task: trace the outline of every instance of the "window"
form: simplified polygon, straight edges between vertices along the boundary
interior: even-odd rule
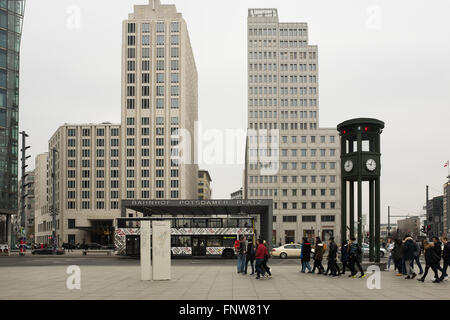
[[[157,33],[161,33],[165,32],[165,26],[164,22],[158,22],[156,25],[156,31]]]
[[[142,38],[142,45],[150,45],[150,36],[148,35],[143,35]]]
[[[164,42],[165,38],[163,35],[157,35],[157,39],[156,44],[159,45],[164,45],[165,41]]]
[[[142,26],[142,33],[150,33],[150,24],[148,23],[143,23]]]
[[[73,229],[77,228],[75,226],[75,219],[68,219],[68,229]]]
[[[335,216],[333,215],[322,215],[321,218],[321,222],[334,222],[335,220]]]
[[[297,216],[283,216],[283,222],[296,222],[297,220]]]
[[[302,222],[315,222],[316,220],[316,216],[310,216],[304,215],[306,216],[302,216]]]
[[[170,29],[171,27],[171,32],[176,33],[174,32],[179,32],[179,23],[177,22],[171,22]]]

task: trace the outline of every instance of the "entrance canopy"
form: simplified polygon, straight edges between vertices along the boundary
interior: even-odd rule
[[[240,216],[247,215],[255,215],[259,216],[261,231],[261,238],[266,240],[268,244],[271,243],[273,224],[273,214],[272,210],[273,206],[272,200],[264,199],[250,199],[246,200],[242,199],[224,200],[225,199],[211,200],[205,200],[196,199],[192,200],[121,200],[121,216],[126,218],[126,209],[133,210],[141,213],[146,217],[151,217],[155,215],[170,215],[174,216],[181,215],[185,215],[196,217],[220,215]]]

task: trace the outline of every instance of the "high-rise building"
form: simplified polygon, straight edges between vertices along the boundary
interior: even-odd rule
[[[273,243],[299,242],[304,237],[308,237],[313,241],[315,236],[321,236],[323,240],[339,235],[340,197],[340,153],[339,138],[335,128],[319,128],[319,102],[318,49],[316,45],[310,45],[308,38],[308,27],[306,23],[279,23],[277,9],[248,9],[248,121],[249,137],[247,143],[244,185],[244,198],[251,199],[260,198],[274,200]],[[271,134],[270,129],[278,132]],[[264,136],[267,129],[269,136]],[[257,136],[252,136],[252,130]]]
[[[121,125],[107,123],[76,125],[66,124],[58,128],[49,141],[48,172],[48,204],[50,208],[47,212],[43,212],[46,219],[36,226],[38,236],[44,236],[52,231],[54,225],[52,213],[53,201],[53,183],[52,179],[53,167],[53,154],[55,154],[55,190],[56,230],[58,244],[67,243],[83,243],[94,242],[106,245],[113,242],[111,231],[116,217],[120,217],[120,198],[121,200],[119,161],[121,143],[120,138]]]
[[[0,0],[0,242],[9,242],[10,224],[10,216],[17,213],[18,195],[18,153],[19,147],[18,143],[19,91],[19,61],[22,25],[25,2],[24,0]]]
[[[427,233],[429,237],[441,237],[444,232],[444,212],[443,208],[444,196],[438,196],[428,200],[427,206],[427,225],[432,228]]]
[[[211,182],[212,180],[208,171],[206,170],[199,170],[198,173],[198,199],[211,199],[212,191],[211,186]]]
[[[443,233],[445,233],[448,237],[450,234],[450,175],[449,177],[449,181],[443,185],[443,229],[444,227]]]
[[[35,205],[34,215],[35,219],[35,227],[34,234],[36,243],[44,243],[46,244],[51,243],[52,229],[47,227],[52,220],[52,216],[50,215],[48,202],[49,196],[49,183],[51,183],[51,179],[49,179],[48,162],[48,152],[36,155],[35,162],[35,167],[34,171],[35,175],[34,181]]]
[[[197,72],[186,23],[174,5],[162,5],[159,0],[151,0],[148,5],[134,5],[134,11],[123,23],[122,72],[122,136],[123,145],[121,157],[121,185],[124,199],[196,199],[198,166],[194,164],[189,164],[189,155],[194,156],[194,124],[197,119],[198,110],[197,85]],[[176,155],[186,157],[187,161],[176,161]]]

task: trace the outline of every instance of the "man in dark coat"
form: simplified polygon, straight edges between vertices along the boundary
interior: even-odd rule
[[[405,265],[407,276],[405,279],[414,279],[416,276],[416,274],[411,266],[413,260],[415,255],[416,247],[413,240],[410,236],[411,235],[407,235],[404,240],[403,249],[403,258],[405,262]]]
[[[361,274],[359,278],[363,278],[366,277],[366,276],[360,263],[360,259],[362,254],[362,250],[360,245],[356,242],[356,238],[354,236],[350,238],[349,245],[349,258],[351,271],[351,275],[348,277],[352,277],[355,278],[357,272],[355,266],[357,266]]]
[[[321,241],[320,237],[318,237],[317,236],[316,241],[314,256],[314,265],[312,271],[312,273],[314,273],[316,268],[318,268],[318,274],[322,274],[324,272],[324,268],[322,264],[323,255],[324,247],[322,242]]]
[[[396,239],[394,244],[394,248],[392,250],[392,254],[394,262],[395,268],[396,270],[397,268],[397,276],[402,276],[404,273],[402,261],[403,261],[403,253],[402,248],[403,244],[401,239]]]
[[[304,273],[306,268],[309,270],[309,273],[313,273],[312,272],[309,262],[310,261],[311,247],[311,243],[309,243],[307,238],[305,237],[304,236],[303,241],[301,248],[301,255],[300,255],[302,266],[301,272]]]
[[[447,237],[443,237],[442,240],[444,247],[442,255],[444,263],[443,267],[443,271],[441,276],[440,279],[441,281],[446,280],[448,280],[447,270],[449,265],[450,265],[450,244]]]
[[[435,275],[435,279],[433,281],[434,283],[438,283],[441,281],[438,275],[437,269],[437,265],[440,260],[434,249],[434,243],[429,243],[426,241],[424,241],[424,255],[426,264],[425,271],[422,277],[418,279],[418,281],[424,282],[430,268],[432,269]]]
[[[434,250],[436,254],[439,258],[439,260],[436,267],[442,274],[443,270],[440,265],[440,261],[442,257],[442,249],[441,247],[442,245],[438,237],[433,237],[434,246]]]
[[[349,263],[349,247],[347,241],[343,241],[342,243],[341,250],[341,260],[343,267],[342,271],[340,274],[344,275],[345,274],[346,266],[351,272],[351,269]]]
[[[250,262],[251,268],[252,268],[252,272],[251,275],[253,275],[255,270],[254,269],[254,265],[256,250],[255,246],[252,239],[252,241],[248,241],[247,249],[246,254],[246,258],[244,274],[247,274],[248,263]]]
[[[329,269],[330,271],[330,275],[332,276],[336,276],[340,275],[340,271],[337,265],[337,260],[336,262],[338,248],[335,242],[334,241],[334,237],[330,237],[329,241],[328,264],[327,271],[325,272],[325,276],[328,272]]]

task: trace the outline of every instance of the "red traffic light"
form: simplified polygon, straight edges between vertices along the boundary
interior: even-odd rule
[[[368,131],[369,128],[367,127],[365,127],[365,131]]]

